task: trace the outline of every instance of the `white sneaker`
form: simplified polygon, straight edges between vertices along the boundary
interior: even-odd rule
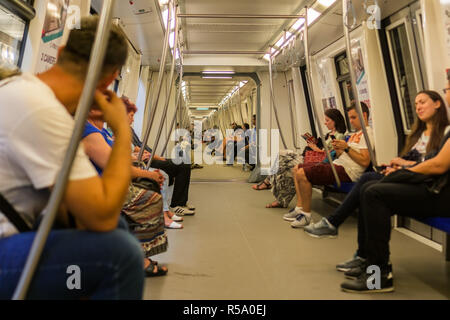
[[[295,208],[292,208],[287,214],[283,215],[283,219],[286,221],[292,222],[296,220],[297,216],[298,216],[302,213],[297,212]]]
[[[188,203],[185,204],[187,205],[183,207],[186,208],[191,211],[195,211],[196,208],[190,204]]]
[[[174,221],[177,222],[182,222],[183,220],[183,218],[178,216],[175,214],[170,218]]]
[[[298,215],[296,219],[296,220],[291,223],[291,227],[296,228],[303,228],[310,225],[312,221],[311,216],[309,216],[309,217],[302,213],[303,214]]]
[[[195,214],[195,212],[184,207],[178,206],[174,208],[170,208],[172,209],[170,210],[178,216],[193,215]]]

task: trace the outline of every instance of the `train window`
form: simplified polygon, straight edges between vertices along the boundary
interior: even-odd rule
[[[4,65],[8,67],[18,66],[20,61],[24,40],[26,26],[27,22],[23,19],[4,6],[0,4],[0,65]]]
[[[405,132],[409,133],[416,117],[414,109],[414,99],[418,89],[415,79],[414,67],[407,34],[406,25],[403,23],[388,31],[388,39],[394,71],[397,90],[400,98],[401,113]]]

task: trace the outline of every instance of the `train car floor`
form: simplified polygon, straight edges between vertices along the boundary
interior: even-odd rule
[[[335,269],[336,263],[344,261],[352,256],[356,247],[356,220],[352,217],[340,228],[338,239],[316,239],[309,236],[302,230],[292,228],[281,218],[287,209],[264,209],[265,204],[274,200],[270,191],[254,191],[247,182],[192,182],[189,201],[196,205],[196,216],[185,217],[184,230],[168,230],[169,240],[169,249],[166,253],[153,257],[159,262],[167,265],[169,269],[167,276],[147,279],[144,295],[145,299],[218,299],[222,300],[247,299],[450,299],[450,263],[445,262],[440,252],[396,231],[392,233],[391,248],[396,292],[385,294],[350,294],[340,291],[340,284],[344,279],[344,275]],[[334,209],[322,201],[320,195],[314,192],[314,222]]]

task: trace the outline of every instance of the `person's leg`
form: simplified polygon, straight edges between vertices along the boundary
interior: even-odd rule
[[[144,279],[143,264],[144,256],[138,241],[127,230],[119,229],[110,232],[102,233],[86,232],[73,229],[69,230],[55,230],[51,232],[45,246],[37,269],[32,281],[26,299],[142,299]],[[28,254],[35,236],[35,232],[23,233],[0,240],[0,299],[10,299],[18,282]]]
[[[361,177],[355,184],[351,191],[347,195],[342,203],[338,207],[327,219],[336,229],[359,207],[360,199],[360,193],[362,186],[369,181],[379,180],[384,176],[380,174],[375,172],[369,172],[362,175]]]
[[[367,233],[366,238],[366,246],[368,263],[371,265],[378,265],[382,269],[388,265],[389,259],[389,245],[391,229],[391,216],[395,214],[412,217],[419,218],[427,217],[434,213],[434,209],[436,200],[427,190],[425,185],[419,184],[381,183],[376,183],[362,190],[361,205],[361,214],[364,215],[364,227]]]
[[[302,207],[304,212],[309,213],[311,212],[312,189],[312,185],[308,180],[305,174],[305,172],[303,168],[302,168],[297,171],[295,178],[297,184],[298,190],[299,195],[300,195]]]
[[[169,162],[171,166],[175,168],[174,173],[175,171],[175,180],[172,199],[171,207],[176,207],[178,206],[185,207],[187,204],[189,194],[189,190],[191,173],[191,166],[184,164],[177,165],[173,163],[170,159],[166,160]]]

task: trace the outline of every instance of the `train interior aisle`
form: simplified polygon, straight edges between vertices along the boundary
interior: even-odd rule
[[[266,299],[450,299],[450,212],[443,196],[450,188],[449,182],[438,180],[448,174],[441,162],[431,174],[427,164],[445,160],[435,155],[445,150],[450,110],[450,0],[97,0],[0,0],[0,66],[19,68],[26,75],[0,72],[0,78],[40,75],[59,68],[67,78],[93,89],[106,87],[120,98],[97,103],[125,105],[128,117],[113,131],[93,109],[88,90],[78,94],[81,124],[73,131],[83,137],[86,166],[92,170],[92,178],[114,187],[128,190],[126,205],[118,204],[115,218],[127,218],[133,230],[125,235],[135,241],[136,261],[145,250],[145,299],[255,300]],[[74,40],[75,44],[60,49],[69,39],[70,29],[77,30],[80,16],[93,26],[92,21],[101,21],[91,60],[93,74],[69,74],[90,55],[84,52],[83,37],[93,37],[93,29]],[[110,62],[117,72],[94,84],[103,62],[102,50],[107,50],[105,31],[118,30],[110,42],[119,41],[124,63]],[[352,258],[357,249],[358,221],[369,222],[360,224],[360,250],[368,259],[354,258],[357,274],[349,285],[335,265]],[[71,166],[67,155],[62,172],[53,188],[51,205],[55,216],[62,200]],[[428,181],[374,183],[397,171],[412,175],[416,166],[416,176],[432,176]],[[352,201],[350,217],[336,227],[327,219],[346,198]],[[112,152],[121,143],[129,148],[129,139],[119,139],[132,126],[132,182],[127,178],[129,156]],[[369,287],[367,269],[376,266],[384,287]],[[33,262],[40,254],[38,246],[21,277],[33,278]],[[17,288],[15,298],[24,298],[31,279],[24,280]],[[252,189],[270,175],[273,190]],[[57,64],[58,49],[67,54],[70,68]],[[167,184],[154,182],[163,176],[147,169],[167,170]],[[290,202],[286,208],[265,208],[276,200]],[[103,206],[89,199],[93,207],[115,208],[109,202],[121,202],[116,197]],[[124,178],[115,185],[105,172]],[[116,221],[108,215],[110,226],[106,231],[115,231]],[[0,190],[4,196],[10,187],[0,181]],[[76,105],[72,100],[63,106],[72,112]],[[0,213],[0,223],[12,224]],[[77,207],[80,194],[69,203]],[[48,218],[46,224],[50,231],[54,218]],[[137,277],[141,277],[141,265],[136,263]],[[76,150],[79,140],[73,139],[71,146]],[[336,239],[325,237],[338,230]],[[45,231],[37,241],[46,241]],[[113,52],[106,57],[116,62]],[[50,76],[55,87],[61,84]],[[122,156],[122,162],[109,160]],[[115,164],[115,170],[105,171]],[[99,15],[103,21],[90,16]]]
[[[183,230],[169,230],[170,249],[156,258],[170,266],[170,276],[147,279],[144,297],[148,299],[192,299],[243,300],[280,299],[284,300],[323,299],[448,299],[450,295],[450,277],[448,265],[442,258],[442,253],[399,232],[392,232],[391,248],[392,260],[397,283],[395,292],[388,295],[370,294],[348,295],[339,289],[343,274],[336,271],[335,265],[351,257],[355,249],[357,227],[355,218],[350,218],[340,229],[338,239],[313,239],[302,230],[294,229],[281,217],[288,209],[265,209],[264,204],[274,201],[270,191],[253,191],[245,181],[239,180],[242,170],[239,166],[229,167],[214,168],[216,173],[206,181],[201,170],[194,170],[190,196],[193,203],[198,204],[195,216],[185,218]],[[336,207],[323,202],[320,192],[315,190],[313,198],[313,220],[318,221]],[[240,181],[225,181],[224,176],[235,179]]]

